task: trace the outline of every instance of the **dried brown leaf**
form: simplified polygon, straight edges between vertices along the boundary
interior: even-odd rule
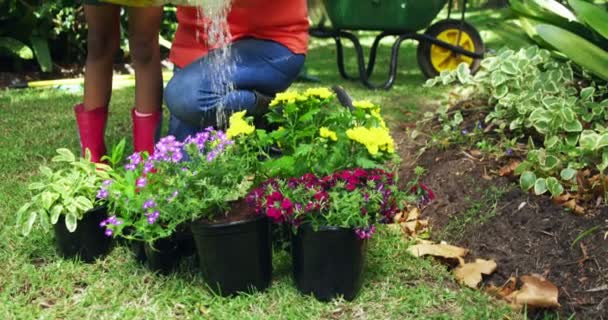
[[[565,202],[561,205],[569,209],[574,213],[577,215],[583,215],[585,211],[585,209],[581,206],[577,204],[575,199],[571,199],[571,200]]]
[[[476,288],[479,283],[482,279],[482,274],[489,275],[495,271],[497,266],[495,261],[491,260],[477,259],[472,263],[466,263],[454,269],[454,274],[457,280],[462,283],[471,288]]]
[[[420,215],[420,211],[418,207],[413,207],[407,214],[406,221],[411,221],[416,220],[418,219]]]
[[[558,289],[554,284],[542,277],[537,275],[528,275],[519,277],[523,284],[521,288],[507,297],[515,306],[522,306],[526,305],[530,308],[553,308],[560,307],[558,300]]]
[[[478,158],[482,156],[482,155],[481,151],[474,149],[472,151],[471,149],[469,153],[473,156]]]
[[[568,193],[565,193],[558,196],[552,198],[553,203],[562,204],[568,201],[572,198],[572,195]]]
[[[521,162],[521,161],[513,159],[508,164],[504,166],[499,169],[499,176],[508,176],[512,175],[514,171]]]
[[[468,252],[468,250],[463,248],[446,244],[435,244],[421,243],[409,247],[407,250],[409,253],[417,257],[428,255],[450,259],[462,259]]]

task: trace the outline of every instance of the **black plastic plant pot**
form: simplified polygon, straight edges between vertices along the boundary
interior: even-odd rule
[[[104,205],[93,209],[85,213],[82,219],[77,222],[77,229],[73,232],[69,232],[65,224],[65,215],[60,215],[58,221],[54,225],[55,241],[59,254],[65,258],[71,258],[78,257],[83,261],[89,263],[94,262],[95,260],[108,254],[112,247],[112,238],[105,235],[104,229],[98,225],[107,218],[107,209]]]
[[[231,296],[241,292],[263,291],[270,286],[272,270],[272,253],[269,220],[264,216],[258,216],[252,219],[233,222],[212,224],[199,221],[192,224],[191,228],[193,233],[199,260],[202,275],[211,291],[222,296]]]
[[[315,232],[310,225],[302,225],[292,239],[292,258],[293,276],[298,290],[304,294],[313,294],[319,301],[329,301],[340,296],[349,301],[353,300],[357,295],[362,285],[363,275],[367,246],[367,241],[359,238],[353,229],[334,227],[321,227]]]
[[[174,235],[168,237],[156,240],[153,244],[146,243],[144,244],[145,262],[151,271],[166,275],[172,272],[176,267],[181,259],[182,255],[180,251],[179,243]],[[137,259],[142,263],[141,256],[137,256],[137,251],[135,251]]]

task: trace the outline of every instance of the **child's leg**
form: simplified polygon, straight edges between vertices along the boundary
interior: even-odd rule
[[[112,83],[113,63],[115,55],[119,47],[119,7],[112,5],[84,4],[86,21],[88,26],[87,45],[87,55],[85,71],[84,103],[74,107],[75,111],[82,154],[89,150],[92,162],[98,162],[106,151],[104,137],[108,113],[108,104],[110,99]]]
[[[154,148],[155,141],[159,134],[162,117],[161,107],[163,86],[160,59],[160,51],[158,39],[163,11],[162,7],[151,7],[149,8],[129,8],[129,40],[131,55],[134,66],[136,78],[135,107],[132,111],[134,147],[135,151],[146,151],[151,154]]]
[[[130,51],[135,70],[136,80],[136,85],[135,106],[137,111],[141,113],[153,113],[159,111],[162,103],[162,77],[160,59],[160,51],[158,38],[163,11],[163,7],[151,7],[149,8],[129,8],[129,41]]]
[[[84,5],[85,15],[88,28],[87,41],[87,54],[85,70],[84,107],[85,111],[107,106],[111,97],[113,66],[114,59],[119,48],[120,34],[119,18],[120,16],[120,6],[107,5]]]

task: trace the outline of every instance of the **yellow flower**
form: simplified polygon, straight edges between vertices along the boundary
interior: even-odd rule
[[[346,133],[348,138],[361,144],[363,144],[371,155],[376,155],[380,151],[385,151],[388,153],[395,153],[394,142],[388,130],[384,128],[380,128],[376,127],[372,128],[360,127],[356,127],[347,130]]]
[[[353,103],[352,103],[355,108],[364,109],[378,109],[379,111],[379,106],[378,106],[367,100],[359,100],[357,101],[353,101]]]
[[[377,109],[373,109],[370,111],[370,115],[375,118],[377,119],[380,124],[381,127],[385,129],[387,128],[386,124],[380,113],[380,109],[379,108]]]
[[[295,91],[287,91],[289,92],[284,92],[278,93],[274,99],[273,99],[269,105],[271,107],[273,107],[280,104],[293,103],[297,101],[303,101],[307,99],[308,98]]]
[[[231,139],[242,134],[247,135],[254,133],[255,127],[249,124],[244,118],[246,111],[240,111],[232,114],[229,120],[229,127],[226,132],[227,137]]]
[[[321,127],[319,130],[320,136],[324,138],[328,138],[334,141],[337,141],[337,136],[336,132],[333,131],[328,129],[327,127]]]
[[[324,87],[320,87],[316,88],[311,88],[307,89],[304,93],[304,96],[309,97],[317,97],[322,99],[326,99],[331,97],[333,96],[333,92],[328,89]]]

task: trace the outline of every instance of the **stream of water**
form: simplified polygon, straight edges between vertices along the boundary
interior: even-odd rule
[[[209,74],[203,75],[202,79],[207,79],[211,81],[211,90],[218,93],[220,97],[226,96],[231,91],[235,89],[232,80],[232,75],[236,68],[236,63],[231,54],[230,48],[231,36],[227,18],[233,0],[187,0],[197,7],[197,24],[202,27],[197,29],[196,37],[198,42],[213,50],[212,54],[207,56],[207,62],[210,67]],[[227,124],[226,117],[225,107],[222,99],[219,99],[216,108],[216,124],[218,128],[225,128]],[[206,35],[202,36],[199,33],[200,28]]]

